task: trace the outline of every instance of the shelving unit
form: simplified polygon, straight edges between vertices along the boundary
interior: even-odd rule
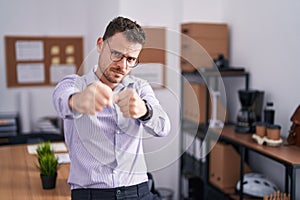
[[[242,68],[229,68],[228,66],[219,71],[213,61],[221,55],[228,60],[229,48],[229,33],[227,24],[221,23],[186,23],[181,25],[181,65],[182,75],[181,86],[182,96],[181,100],[182,104],[181,135],[181,149],[182,155],[181,159],[180,192],[181,199],[231,199],[239,196],[238,195],[232,196],[235,191],[223,191],[218,188],[209,182],[209,156],[206,156],[209,151],[210,146],[210,135],[206,133],[209,129],[209,121],[212,115],[211,92],[221,92],[225,93],[223,86],[223,79],[239,77],[244,78],[245,82],[243,89],[249,89],[249,73]],[[214,100],[219,110],[213,112],[217,118],[223,120],[227,105],[222,99]],[[226,124],[232,123],[225,115],[225,120]],[[194,100],[190,97],[193,96]]]
[[[182,200],[192,199],[207,200],[212,199],[216,200],[239,199],[256,199],[254,198],[246,197],[243,193],[243,186],[239,192],[236,192],[235,187],[223,189],[211,183],[209,179],[210,174],[209,170],[211,163],[210,154],[204,155],[210,150],[209,144],[212,139],[216,139],[214,134],[207,133],[209,122],[209,112],[206,116],[207,121],[203,124],[194,122],[183,117],[181,127],[181,149],[182,155],[181,159],[180,188],[180,196]],[[224,142],[233,146],[237,149],[240,157],[239,159],[240,163],[234,170],[240,174],[239,179],[243,183],[243,176],[247,171],[245,163],[247,159],[247,152],[252,151],[269,158],[279,163],[285,167],[285,192],[290,194],[292,199],[296,199],[296,173],[300,168],[299,148],[295,146],[283,146],[275,148],[257,144],[253,140],[250,134],[240,133],[236,133],[232,122],[227,122],[222,130],[219,138],[217,138],[219,142]],[[248,89],[249,74],[246,72],[236,72],[232,73],[228,72],[225,73],[221,72],[222,78],[245,77],[245,89]],[[201,82],[201,76],[194,72],[182,72],[182,86],[184,81]],[[207,98],[207,108],[209,108],[209,102]],[[181,111],[184,112],[184,106]]]
[[[183,116],[181,120],[182,122],[181,127],[182,137],[181,152],[182,150],[181,164],[180,189],[181,199],[238,199],[238,194],[236,194],[234,189],[223,191],[209,182],[209,157],[205,156],[209,148],[207,143],[210,139],[206,139],[209,122],[209,118],[211,110],[209,101],[210,95],[207,87],[205,91],[206,94],[198,94],[201,95],[205,95],[206,103],[206,111],[205,121],[201,123],[187,119]],[[229,71],[217,73],[215,72],[204,72],[200,75],[198,71],[192,72],[182,72],[182,90],[184,90],[183,86],[185,82],[191,82],[201,84],[203,76],[208,79],[212,79],[216,76],[221,76],[221,78],[227,78],[244,77],[245,81],[244,89],[248,89],[249,85],[249,73],[244,71]],[[182,112],[183,114],[185,111],[185,103],[183,103]],[[233,124],[229,120],[226,124]],[[184,97],[182,97],[182,102],[184,101]]]

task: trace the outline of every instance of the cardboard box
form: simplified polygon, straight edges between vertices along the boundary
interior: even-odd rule
[[[181,62],[180,66],[182,71],[188,72],[192,72],[195,71],[196,67],[195,67],[190,63],[184,59],[182,57],[181,59],[180,63]]]
[[[199,42],[191,40],[191,39],[183,37],[184,39],[183,41],[182,39],[181,58],[181,67],[182,71],[194,71],[199,68],[212,68],[214,63],[207,51]]]
[[[223,54],[228,60],[229,44],[229,39],[228,28],[226,24],[216,23],[186,23],[181,25],[181,33],[183,34],[181,37],[181,52],[182,58],[187,62],[182,62],[181,69],[183,71],[193,71],[197,68],[211,68],[213,65],[212,60],[218,58],[219,54]]]
[[[228,144],[217,142],[213,148],[210,154],[209,177],[209,181],[214,185],[223,190],[227,188],[234,187],[236,187],[237,182],[240,180],[240,156],[233,146]],[[245,162],[244,167],[244,172],[246,173],[251,172],[251,171],[249,167]]]
[[[227,24],[223,23],[199,23],[195,22],[193,23],[185,23],[181,25],[181,32],[188,35],[192,37],[197,37],[202,36],[200,37],[205,37],[210,38],[208,37],[219,38],[227,38],[228,34],[228,28]]]
[[[196,123],[205,123],[206,121],[206,114],[207,110],[206,105],[206,88],[205,84],[189,83],[184,83],[184,87],[183,94],[184,92],[183,99],[184,108],[183,111],[183,116],[184,118]]]
[[[140,69],[138,75],[134,74],[149,81],[154,81],[151,85],[155,88],[162,88],[166,86],[166,29],[162,27],[143,27],[144,30],[146,35],[146,41],[144,46],[139,56],[139,62],[142,63],[156,63],[162,64],[162,66],[161,71],[154,71],[156,70],[150,71],[149,72],[149,69],[144,69],[142,74]],[[134,73],[135,69],[133,72]],[[161,75],[159,74],[162,73]],[[159,77],[161,76],[162,78]]]
[[[166,63],[166,29],[161,27],[143,27],[144,30],[146,35],[146,42],[139,56],[139,61],[142,63],[160,63],[165,65]]]
[[[211,114],[212,116],[211,109],[211,98],[207,98],[207,88],[205,84],[195,83],[190,83],[186,82],[185,84],[184,82],[183,95],[183,118],[199,124],[205,124],[207,121],[206,116],[209,111],[208,116],[210,120]],[[225,112],[225,107],[219,100],[217,103],[217,118],[219,119],[223,119],[223,113],[227,113]],[[227,114],[226,114],[225,118],[225,122],[227,122],[228,118]],[[210,101],[209,103],[209,107],[207,107],[207,100]]]

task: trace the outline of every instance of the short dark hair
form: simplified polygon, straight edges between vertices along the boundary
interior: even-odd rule
[[[131,20],[127,18],[119,16],[119,17],[114,18],[108,25],[106,28],[103,38],[103,40],[105,40],[113,36],[114,34],[119,33],[123,33],[126,37],[127,40],[131,42],[135,42],[139,43],[143,45],[145,44],[145,33],[144,31],[138,23]]]

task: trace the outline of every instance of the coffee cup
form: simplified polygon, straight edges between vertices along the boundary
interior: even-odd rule
[[[266,124],[263,122],[256,122],[255,127],[256,125],[256,135],[261,136],[259,137],[264,137],[266,134]]]
[[[267,128],[267,138],[273,140],[279,140],[280,138],[280,133],[281,127],[278,125],[268,125]]]

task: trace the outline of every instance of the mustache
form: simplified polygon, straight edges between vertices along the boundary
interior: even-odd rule
[[[125,75],[125,71],[123,70],[119,67],[115,68],[111,68],[111,71],[119,73],[123,75]]]

